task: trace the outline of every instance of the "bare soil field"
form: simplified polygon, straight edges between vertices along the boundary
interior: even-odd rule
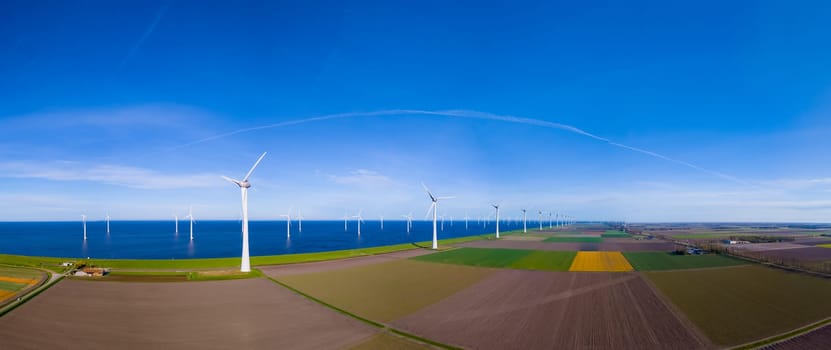
[[[828,349],[831,345],[831,325],[827,325],[803,335],[789,339],[785,341],[767,346],[762,348],[764,350],[823,350]]]
[[[676,316],[670,309],[639,275],[632,273],[592,273],[503,270],[454,295],[405,317],[396,320],[391,324],[412,333],[449,344],[478,349],[671,349],[693,349],[708,348],[708,343],[692,329],[688,322]]]
[[[568,251],[669,251],[674,250],[677,246],[671,242],[661,241],[642,241],[630,240],[626,242],[580,243],[533,242],[525,241],[487,240],[489,241],[475,241],[458,244],[457,246],[481,248],[499,248],[516,249],[539,250]]]
[[[825,237],[811,237],[807,238],[797,238],[793,243],[797,244],[806,245],[810,245],[810,246],[822,244],[827,244],[831,243],[831,238]]]
[[[730,245],[730,247],[734,249],[752,252],[768,251],[772,250],[795,249],[807,248],[803,245],[785,242],[779,242],[777,243],[762,243],[744,244]]]
[[[335,270],[394,261],[434,253],[435,251],[424,249],[409,250],[383,254],[335,260],[305,263],[267,266],[257,267],[264,273],[273,277],[293,275]]]
[[[483,279],[498,270],[457,265],[441,264],[411,260],[399,260],[378,264],[366,265],[343,269],[295,275],[276,276],[276,279],[292,287],[332,305],[363,317],[377,321],[386,322],[416,311],[426,306],[439,301]]]
[[[340,349],[363,342],[378,332],[375,328],[314,303],[266,279],[248,279],[227,281],[167,283],[100,283],[71,280],[62,281],[29,302],[0,318],[0,338],[5,349],[139,349],[162,348],[191,349]]]
[[[831,260],[831,249],[819,247],[804,247],[804,246],[798,249],[785,249],[764,251],[758,253],[763,256],[771,258],[801,261],[820,261]]]

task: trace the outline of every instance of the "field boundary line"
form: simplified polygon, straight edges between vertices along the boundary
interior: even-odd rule
[[[8,313],[19,307],[53,286],[57,284],[67,276],[61,275],[57,278],[51,281],[51,275],[48,275],[46,279],[32,291],[20,297],[22,300],[6,304],[0,311],[0,317],[2,317]]]
[[[831,324],[831,317],[829,317],[824,319],[793,330],[759,340],[752,342],[739,345],[730,349],[731,350],[740,350],[759,349],[763,347],[779,343],[804,335],[808,334],[825,326]]]
[[[663,293],[643,272],[635,271],[634,273],[638,275],[647,285],[656,296],[667,308],[670,312],[674,314],[681,323],[687,326],[687,328],[692,334],[703,345],[708,348],[716,348],[712,341],[692,320],[688,318],[686,314],[676,305],[672,302],[670,298]],[[678,271],[676,270],[668,270],[671,271]],[[657,272],[664,272],[662,271],[654,271]]]
[[[419,343],[430,345],[444,349],[453,350],[461,350],[462,348],[442,343],[415,335],[402,330],[397,329],[388,325],[365,318],[335,306],[315,297],[305,293],[271,277],[264,274],[265,278],[307,299],[337,312],[365,323],[380,329],[383,331],[388,331],[415,341]]]

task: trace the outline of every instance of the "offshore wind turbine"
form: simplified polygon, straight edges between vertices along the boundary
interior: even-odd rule
[[[549,229],[552,229],[553,228],[552,213],[550,212],[548,213],[549,219]]]
[[[444,223],[444,219],[445,219],[444,215],[440,215],[439,217],[441,220],[440,227],[440,229],[443,233]]]
[[[297,215],[298,223],[298,233],[302,233],[302,221],[303,217],[299,209],[298,210],[298,217]]]
[[[106,231],[109,236],[110,233],[110,217],[107,211],[105,218],[106,222]]]
[[[384,222],[384,216],[382,215],[380,215],[380,228],[383,232]]]
[[[499,229],[499,205],[497,204],[492,204],[492,207],[494,207],[496,211],[496,238],[498,239],[500,238]]]
[[[527,233],[527,211],[526,209],[522,209],[523,217],[523,232],[526,233]]]
[[[348,230],[347,225],[348,217],[345,211],[343,218],[344,222],[344,232],[347,232]]]
[[[250,272],[249,242],[248,241],[248,214],[247,191],[251,186],[248,180],[256,167],[267,153],[265,151],[257,160],[246,175],[241,181],[236,180],[223,176],[224,179],[239,186],[241,191],[241,197],[243,213],[242,232],[243,236],[241,266],[240,272]]]
[[[456,198],[452,196],[446,197],[437,197],[432,194],[424,183],[422,181],[422,185],[425,191],[428,195],[432,202],[430,207],[427,212],[428,216],[432,210],[433,216],[433,232],[432,249],[438,249],[437,240],[437,204],[439,200],[443,200]]]
[[[540,209],[540,211],[538,211],[538,217],[539,227],[539,231],[542,231],[543,227],[542,219],[543,213]]]
[[[360,209],[357,215],[352,217],[352,218],[356,218],[357,224],[357,229],[358,235],[360,238],[361,232],[361,224],[363,221],[361,216],[362,210],[363,209]]]
[[[179,232],[178,227],[178,215],[174,214],[173,216],[175,221],[175,233],[177,236]]]
[[[467,232],[468,228],[468,222],[469,216],[468,218],[468,214],[466,211],[464,219],[465,221],[465,229]]]
[[[407,215],[402,215],[406,220],[406,230],[409,235],[411,229],[412,223],[412,212],[411,212]]]
[[[185,217],[188,218],[190,222],[190,239],[192,242],[193,238],[193,226],[194,218],[192,212],[192,204],[189,208],[189,212],[188,216]]]
[[[287,238],[290,239],[290,235],[291,219],[290,213],[291,207],[287,213],[288,214],[283,214],[279,216],[284,217],[286,218]]]
[[[82,217],[83,231],[83,239],[86,240],[87,240],[87,231],[86,220],[86,216],[87,215],[83,214],[80,216]]]

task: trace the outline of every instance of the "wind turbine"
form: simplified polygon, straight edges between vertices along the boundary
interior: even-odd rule
[[[192,204],[189,208],[189,213],[186,217],[190,222],[190,239],[192,242],[193,238],[193,226],[194,218],[192,214]],[[178,226],[178,221],[177,223],[177,228]]]
[[[492,204],[492,207],[494,207],[496,211],[496,238],[498,239],[500,238],[499,231],[499,205],[497,204]]]
[[[279,216],[284,217],[286,218],[287,232],[287,238],[290,239],[290,231],[291,217],[290,215],[291,207],[287,213],[288,214],[283,214]]]
[[[251,272],[250,265],[249,249],[248,236],[248,219],[247,196],[247,189],[251,187],[251,186],[248,180],[256,167],[266,154],[265,151],[258,159],[246,175],[241,181],[236,180],[223,176],[224,179],[239,186],[241,191],[241,197],[243,213],[243,220],[242,224],[243,230],[242,255],[240,272]]]
[[[298,217],[297,215],[298,223],[298,233],[302,233],[302,221],[303,217],[298,208]]]
[[[465,229],[467,232],[468,228],[468,221],[469,218],[468,215],[467,211],[464,218],[465,220]]]
[[[348,217],[345,211],[343,218],[344,222],[344,232],[347,232],[347,223]]]
[[[87,233],[86,220],[86,216],[87,215],[83,214],[80,216],[82,217],[83,229],[83,239],[86,240],[87,240]]]
[[[523,217],[523,232],[526,233],[527,233],[527,212],[526,214],[527,210],[526,209],[522,209]]]
[[[105,217],[106,221],[107,234],[109,235],[110,233],[110,217],[108,213],[108,211]]]
[[[178,227],[178,215],[174,214],[175,224],[175,233],[177,236],[179,232]]]
[[[543,227],[542,218],[543,213],[540,209],[540,211],[538,211],[538,217],[539,227],[539,231],[542,231]]]
[[[384,215],[380,215],[380,227],[383,232]]]
[[[361,224],[363,221],[361,216],[362,210],[363,209],[360,209],[357,215],[352,217],[352,218],[356,218],[357,224],[358,235],[360,238],[361,230]]]
[[[552,213],[550,212],[548,213],[549,219],[549,229],[552,229],[553,228]]]
[[[402,215],[406,220],[406,229],[408,234],[410,233],[411,227],[412,217],[412,213],[407,214],[409,215]]]
[[[432,202],[430,207],[427,212],[428,216],[432,210],[433,216],[433,232],[432,249],[438,249],[437,242],[437,204],[439,200],[443,200],[456,198],[452,196],[446,197],[437,197],[432,194],[424,183],[422,181],[422,186],[430,198]]]

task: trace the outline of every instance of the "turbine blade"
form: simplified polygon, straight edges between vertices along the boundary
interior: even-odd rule
[[[263,159],[267,152],[264,152],[258,159],[246,175],[242,181],[247,181],[249,177],[250,177],[254,170],[260,162]]]
[[[222,176],[220,177],[226,180],[237,185],[240,185],[240,181],[238,181],[234,179],[230,178],[226,176]]]
[[[433,211],[436,205],[436,203],[434,202],[432,202],[425,215],[425,218],[428,218],[431,211]]]
[[[424,189],[428,195],[431,199],[432,201],[436,201],[436,199],[432,194],[425,184],[423,182],[421,183]]]
[[[444,197],[438,197],[435,199],[440,200],[453,199],[457,197],[455,196],[446,196]]]

